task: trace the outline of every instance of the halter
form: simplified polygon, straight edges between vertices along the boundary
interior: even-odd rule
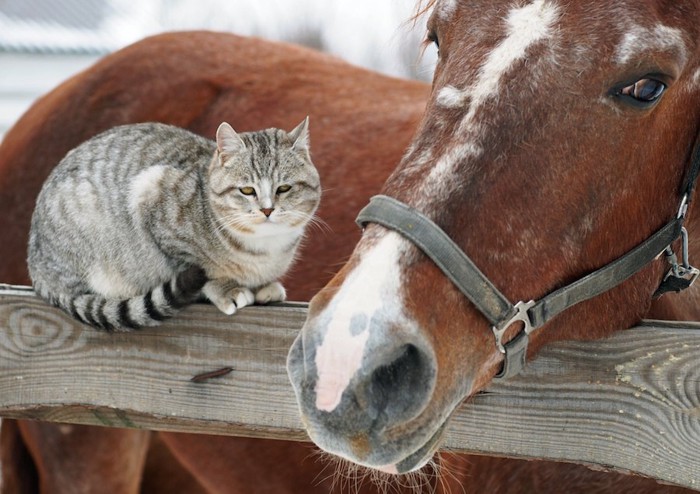
[[[360,211],[356,221],[363,229],[367,223],[375,223],[399,233],[420,248],[476,307],[491,324],[498,350],[504,354],[504,365],[496,379],[503,379],[518,374],[524,367],[529,339],[529,335],[560,313],[577,304],[608,291],[625,281],[664,252],[671,267],[654,295],[656,297],[670,291],[678,292],[691,286],[700,275],[700,271],[688,263],[688,235],[683,225],[700,169],[700,140],[695,147],[677,215],[664,226],[636,247],[619,258],[582,278],[547,295],[537,301],[522,301],[512,304],[491,282],[441,228],[423,214],[396,199],[382,195],[374,196],[366,207]],[[508,342],[503,342],[504,332],[515,323],[522,323],[522,330]],[[682,258],[680,264],[670,245],[680,236],[682,240],[681,246]]]

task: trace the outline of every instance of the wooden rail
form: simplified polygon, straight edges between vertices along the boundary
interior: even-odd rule
[[[0,415],[4,417],[132,428],[306,440],[285,369],[286,352],[306,316],[305,304],[289,304],[279,307],[250,307],[229,318],[208,305],[194,305],[162,327],[130,333],[102,333],[81,325],[38,299],[29,288],[0,286]],[[609,469],[634,472],[678,485],[700,489],[700,324],[649,322],[604,341],[559,343],[545,350],[519,377],[493,386],[472,399],[455,414],[444,444],[451,450],[504,456],[572,461]],[[230,373],[193,382],[192,377],[230,367]]]

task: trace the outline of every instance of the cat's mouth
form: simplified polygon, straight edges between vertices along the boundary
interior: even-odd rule
[[[277,217],[272,218],[274,217],[270,216],[266,217],[265,216],[261,217],[257,216],[254,221],[256,225],[271,225],[269,224],[275,225],[280,224]]]

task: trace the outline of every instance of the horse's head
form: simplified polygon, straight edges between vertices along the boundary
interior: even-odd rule
[[[603,0],[599,1],[517,0],[437,0],[428,23],[429,36],[440,48],[431,97],[421,126],[403,161],[386,183],[383,193],[416,208],[440,226],[510,301],[535,300],[622,256],[675,216],[700,117],[700,6],[696,0]],[[420,249],[401,235],[371,223],[346,266],[312,301],[307,322],[291,350],[288,367],[309,435],[321,448],[362,464],[391,472],[407,471],[422,466],[435,450],[448,417],[463,400],[488,384],[499,370],[504,356],[495,345],[490,323]],[[660,257],[618,287],[566,310],[532,334],[531,355],[546,342],[562,339],[595,338],[634,323],[646,313],[666,267]],[[514,326],[503,338],[507,342],[518,329]]]

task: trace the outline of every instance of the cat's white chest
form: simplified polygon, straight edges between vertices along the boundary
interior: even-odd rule
[[[237,238],[243,248],[232,250],[230,262],[221,267],[220,277],[228,277],[239,280],[243,285],[251,287],[258,287],[279,279],[289,268],[294,259],[295,247],[301,231],[289,231],[273,235],[248,235]]]
[[[281,232],[277,231],[269,235],[248,235],[237,238],[247,250],[264,253],[268,253],[272,256],[282,254],[286,251],[290,250],[290,245],[293,245],[299,237],[301,232],[296,231],[285,231]]]

